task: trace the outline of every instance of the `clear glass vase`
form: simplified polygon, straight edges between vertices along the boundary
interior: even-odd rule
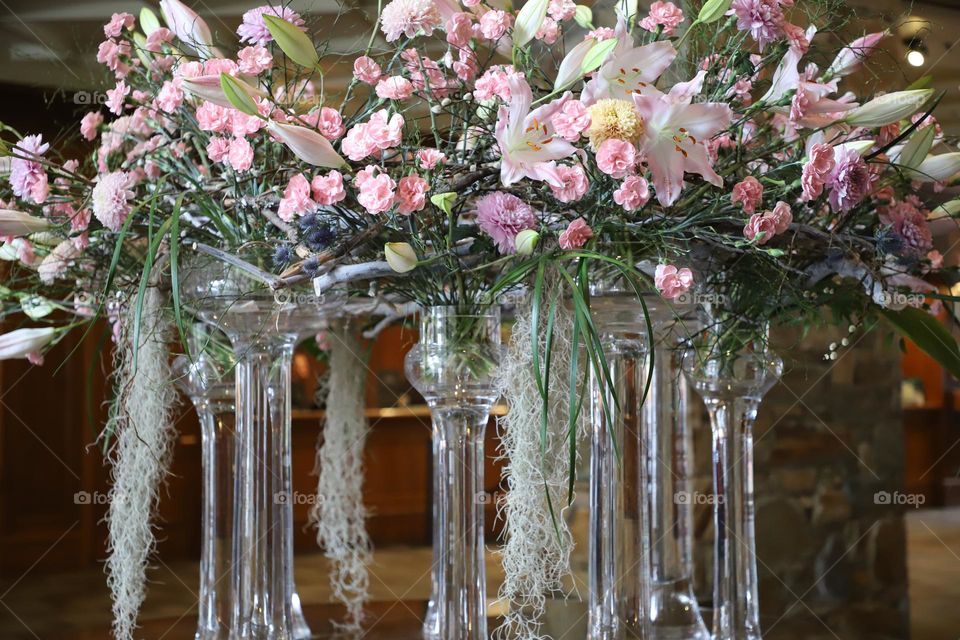
[[[693,462],[692,426],[689,422],[689,387],[681,369],[683,348],[699,327],[694,314],[684,306],[668,303],[657,296],[648,296],[646,302],[653,332],[653,368],[642,413],[643,488],[638,497],[647,504],[641,509],[645,515],[644,554],[649,556],[647,580],[649,589],[644,637],[650,640],[709,640],[709,634],[693,590],[693,495],[690,482]]]
[[[173,366],[174,379],[195,406],[201,433],[201,553],[199,566],[200,580],[198,594],[199,618],[195,640],[224,640],[229,638],[231,594],[229,580],[233,535],[233,488],[235,457],[235,386],[232,353],[224,337],[221,341],[201,324],[193,326],[188,336],[190,355],[177,356]]]
[[[461,640],[487,640],[485,551],[484,546],[484,507],[488,501],[483,484],[485,430],[497,396],[496,375],[501,357],[499,307],[462,308],[442,306],[426,308],[421,313],[419,343],[406,355],[406,375],[428,403],[432,413],[435,461],[434,530],[433,622],[428,619],[424,626],[424,636]]]
[[[753,426],[761,400],[783,373],[783,362],[767,345],[768,328],[737,320],[721,321],[714,319],[699,345],[684,357],[684,370],[692,385],[702,397],[710,416],[713,443],[714,513],[715,534],[714,567],[713,638],[717,640],[761,640],[759,615],[753,471]]]
[[[633,291],[608,284],[591,291],[592,316],[600,335],[607,367],[606,373],[591,366],[590,383],[590,412],[592,425],[590,451],[588,581],[588,640],[616,640],[642,637],[648,584],[643,578],[648,572],[648,557],[644,552],[644,515],[645,501],[641,500],[642,460],[639,411],[645,387],[648,346],[645,315]]]
[[[296,343],[324,328],[342,304],[335,296],[318,297],[306,290],[274,292],[243,269],[200,255],[190,263],[185,275],[186,304],[204,321],[227,335],[235,355],[236,440],[233,491],[233,535],[229,587],[231,593],[229,639],[280,640],[310,637],[295,590],[293,576],[293,526],[291,472],[291,360]],[[270,252],[251,252],[240,256],[251,264],[265,269]]]

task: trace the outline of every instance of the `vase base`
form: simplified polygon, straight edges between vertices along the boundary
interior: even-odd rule
[[[652,588],[646,640],[710,640],[711,636],[700,612],[698,603],[687,580],[678,582],[659,583]]]

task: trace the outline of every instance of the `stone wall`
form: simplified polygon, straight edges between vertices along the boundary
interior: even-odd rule
[[[798,347],[798,334],[782,333],[774,337],[774,346],[787,365],[783,380],[768,395],[761,408],[756,426],[755,479],[760,597],[764,636],[768,640],[890,638],[908,638],[906,554],[902,508],[884,503],[884,496],[903,489],[903,438],[899,400],[900,373],[898,351],[882,331],[848,334],[840,329],[810,333]],[[696,507],[698,595],[703,603],[711,601],[713,524],[710,506]],[[696,490],[710,493],[710,430],[703,428],[696,431]],[[836,361],[822,359],[832,341],[838,344],[846,335],[852,346],[839,348]]]

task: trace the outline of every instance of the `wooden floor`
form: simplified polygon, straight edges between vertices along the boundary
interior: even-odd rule
[[[102,572],[91,571],[57,576],[25,576],[18,583],[0,585],[0,640],[109,640],[109,598]],[[917,511],[907,515],[912,640],[958,640],[960,632],[960,509],[945,511]],[[372,603],[368,606],[369,631],[362,636],[366,640],[420,640],[420,626],[429,592],[430,550],[393,548],[378,551],[371,572]],[[192,640],[196,622],[196,565],[190,562],[157,567],[143,613],[137,640]],[[309,623],[319,638],[336,638],[331,620],[341,619],[342,609],[332,604],[326,577],[326,561],[320,556],[298,556],[296,570],[299,591]],[[544,630],[558,640],[582,640],[586,634],[585,608],[579,602],[554,602]],[[488,557],[488,591],[494,595],[502,577],[496,556]],[[776,640],[805,640],[799,636],[777,634]]]

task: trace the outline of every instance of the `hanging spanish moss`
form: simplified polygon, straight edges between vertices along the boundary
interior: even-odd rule
[[[543,402],[535,375],[533,348],[539,349],[541,367],[546,349],[546,313],[541,313],[539,324],[534,334],[532,300],[528,297],[518,308],[507,353],[501,364],[501,389],[510,411],[498,421],[501,442],[500,452],[508,489],[500,508],[505,522],[505,543],[501,551],[504,579],[498,596],[510,605],[504,621],[496,632],[498,637],[523,640],[543,639],[541,621],[548,595],[563,591],[563,579],[570,571],[570,557],[573,541],[563,516],[568,500],[570,466],[568,428],[569,377],[572,349],[573,317],[563,304],[558,304],[554,323],[545,440],[541,442]],[[558,285],[544,290],[542,307],[547,308],[550,297],[562,294]],[[532,343],[532,335],[538,336],[538,343]]]
[[[158,489],[165,478],[171,461],[175,431],[171,414],[176,398],[170,375],[168,342],[170,322],[162,310],[162,293],[152,285],[144,292],[139,335],[135,335],[135,304],[126,311],[118,339],[115,360],[116,403],[106,431],[114,439],[107,457],[112,465],[112,485],[107,516],[109,535],[106,569],[113,600],[113,635],[119,640],[132,640],[139,610],[146,593],[146,572],[149,558],[156,544],[151,518],[159,501]]]
[[[347,607],[347,619],[338,625],[346,631],[360,631],[363,619],[363,606],[368,597],[369,576],[367,568],[372,556],[371,545],[366,528],[366,511],[363,501],[363,455],[368,429],[365,413],[365,385],[367,369],[362,346],[346,324],[338,324],[330,333],[329,379],[326,396],[326,420],[317,454],[318,486],[318,499],[309,516],[317,527],[317,541],[330,561],[330,581],[334,597]]]

